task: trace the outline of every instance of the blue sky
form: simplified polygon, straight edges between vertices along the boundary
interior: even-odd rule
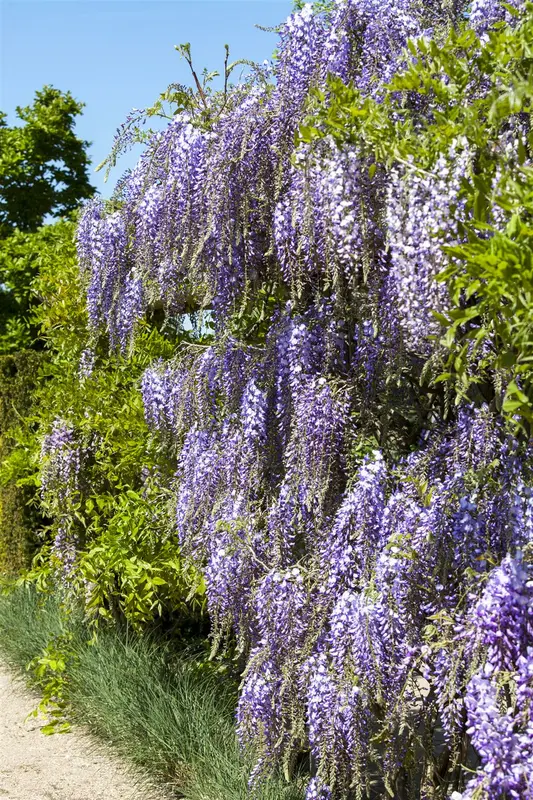
[[[190,41],[196,70],[222,68],[225,42],[230,44],[230,59],[245,58],[260,61],[270,57],[276,42],[275,34],[257,30],[255,23],[269,28],[283,21],[293,9],[291,0],[0,0],[0,109],[8,113],[10,123],[15,123],[14,108],[31,103],[35,90],[47,83],[71,92],[87,105],[77,125],[78,135],[93,142],[90,152],[94,168],[109,152],[115,130],[133,107],[140,108],[150,105],[170,82],[190,82],[189,68],[174,49],[174,45]],[[133,165],[136,154],[125,155],[110,176],[107,184],[103,184],[103,171],[90,176],[104,197],[109,195],[122,170]]]

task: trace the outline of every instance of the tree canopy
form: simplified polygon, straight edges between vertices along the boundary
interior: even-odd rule
[[[8,127],[6,113],[0,112],[0,353],[9,353],[31,346],[36,334],[30,321],[32,307],[38,299],[32,286],[43,259],[56,244],[64,239],[63,228],[56,232],[48,226],[40,230],[47,217],[59,217],[71,214],[81,201],[94,195],[95,189],[89,182],[88,171],[90,162],[87,152],[89,143],[77,137],[74,128],[76,119],[82,112],[84,104],[75,100],[69,91],[65,93],[47,85],[36,93],[33,105],[17,108],[17,115],[24,125]]]
[[[5,238],[16,228],[25,232],[35,231],[45,220],[48,215],[59,217],[73,211],[82,199],[91,197],[96,191],[89,181],[88,171],[89,161],[87,150],[90,143],[79,138],[74,131],[76,118],[81,114],[84,104],[77,101],[70,92],[63,92],[51,86],[44,86],[42,90],[36,92],[33,105],[16,108],[16,115],[23,125],[9,126],[5,112],[0,112],[0,237]]]

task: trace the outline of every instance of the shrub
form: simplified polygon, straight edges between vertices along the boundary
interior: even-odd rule
[[[0,356],[0,463],[10,458],[25,462],[27,455],[27,441],[30,434],[26,426],[22,429],[21,420],[32,414],[33,395],[44,358],[43,354],[35,351],[23,351],[17,354]],[[37,531],[42,521],[36,501],[35,486],[19,483],[11,472],[0,483],[0,573],[17,574],[28,567],[38,545]]]

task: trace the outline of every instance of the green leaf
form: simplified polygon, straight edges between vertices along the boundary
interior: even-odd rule
[[[501,0],[501,3],[502,7],[506,9],[510,15],[516,18],[520,16],[520,12],[515,6]]]

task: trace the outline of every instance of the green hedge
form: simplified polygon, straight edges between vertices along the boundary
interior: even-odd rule
[[[36,490],[35,486],[14,483],[4,478],[0,483],[0,574],[9,575],[18,574],[29,565],[37,545],[36,531],[42,522],[34,502]],[[20,442],[14,438],[14,431],[23,416],[26,417],[31,413],[32,395],[45,353],[27,350],[14,354],[0,356],[0,465],[4,465],[16,447],[21,454]]]

